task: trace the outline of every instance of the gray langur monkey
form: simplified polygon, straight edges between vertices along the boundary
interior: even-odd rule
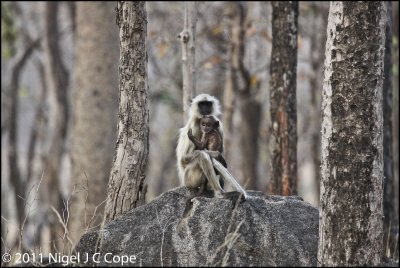
[[[223,165],[212,157],[217,157],[211,151],[203,150],[196,150],[194,143],[189,139],[188,134],[190,128],[192,134],[196,139],[200,140],[202,135],[200,128],[200,119],[204,116],[212,116],[219,121],[219,125],[218,130],[223,138],[223,127],[222,122],[217,118],[221,114],[219,101],[213,96],[206,94],[200,94],[193,99],[189,111],[189,118],[185,126],[180,129],[179,139],[176,150],[179,179],[181,184],[191,188],[195,188],[202,187],[207,182],[214,191],[216,196],[220,197],[223,190],[219,182],[219,176],[215,173],[214,168],[219,172],[224,182],[231,185],[246,198],[247,196],[243,189]]]

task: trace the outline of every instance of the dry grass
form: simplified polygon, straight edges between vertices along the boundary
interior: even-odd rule
[[[26,246],[24,232],[26,236],[25,228],[29,219],[38,208],[32,209],[36,202],[41,200],[37,197],[40,195],[39,191],[44,177],[44,173],[43,171],[39,182],[32,185],[29,189],[26,197],[17,196],[24,200],[24,211],[26,211],[25,217],[19,224],[17,230],[17,234],[10,237],[9,227],[13,225],[13,221],[11,221],[2,216],[1,218],[2,222],[6,227],[6,232],[3,238],[1,236],[2,249],[2,253],[7,253],[11,255],[11,261],[7,263],[2,260],[1,266],[11,266],[16,264],[16,253],[26,253],[38,255],[42,253],[43,257],[47,253],[43,247],[48,244],[50,247],[50,251],[54,253],[59,253],[63,255],[72,255],[73,251],[74,245],[70,236],[71,232],[68,227],[70,216],[70,201],[73,196],[81,191],[85,191],[86,193],[84,205],[85,221],[85,227],[83,234],[99,227],[101,225],[91,226],[95,218],[100,215],[102,218],[102,214],[96,214],[100,206],[104,204],[105,200],[95,207],[92,217],[86,222],[86,215],[87,193],[88,189],[84,187],[77,190],[75,186],[73,190],[65,202],[63,200],[63,211],[58,211],[54,206],[50,205],[50,210],[46,213],[53,213],[57,218],[57,226],[48,226],[48,228],[60,228],[61,232],[57,234],[59,239],[44,242],[30,249],[27,245]],[[37,225],[33,222],[33,237],[37,237]],[[31,260],[34,265],[44,265],[32,259]],[[57,244],[62,245],[62,248],[57,248]],[[46,230],[41,229],[41,234]],[[37,244],[37,241],[33,240],[32,242]]]

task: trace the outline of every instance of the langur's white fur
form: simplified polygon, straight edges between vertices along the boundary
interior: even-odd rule
[[[199,95],[195,97],[192,101],[189,112],[189,120],[194,117],[195,117],[199,119],[203,116],[199,113],[198,107],[195,105],[193,104],[203,101],[209,101],[213,103],[212,108],[213,109],[210,115],[213,115],[217,117],[221,114],[220,105],[220,103],[217,98],[214,97],[208,94],[199,94]]]
[[[190,154],[183,157],[184,161],[188,163],[184,170],[184,182],[185,186],[193,188],[199,187],[207,181],[213,190],[214,190],[217,197],[221,197],[221,193],[224,192],[219,183],[219,179],[215,172],[211,161],[211,157],[205,151],[195,150]]]
[[[219,122],[219,131],[223,138],[223,126],[221,121],[216,117],[221,114],[219,101],[214,97],[210,95],[206,94],[200,94],[193,99],[190,107],[189,114],[189,118],[185,126],[182,128],[180,130],[178,142],[176,150],[178,173],[181,185],[185,185],[184,180],[184,168],[181,163],[182,157],[189,154],[195,150],[195,146],[190,140],[187,134],[190,128],[192,129],[192,133],[197,140],[201,140],[201,136],[202,134],[200,129],[199,122],[202,116],[199,111],[197,104],[202,101],[208,101],[212,102],[212,111],[210,115],[214,116]]]
[[[219,131],[223,138],[223,127],[222,122],[216,117],[221,114],[219,101],[214,97],[207,94],[200,94],[193,99],[190,108],[188,121],[184,127],[180,129],[178,144],[176,150],[178,171],[181,185],[184,185],[193,188],[200,187],[207,180],[209,184],[214,191],[216,196],[220,197],[222,192],[224,192],[219,183],[219,178],[214,171],[214,167],[218,170],[225,182],[231,185],[239,192],[243,194],[245,199],[247,198],[246,192],[243,189],[229,172],[223,165],[213,158],[209,156],[220,153],[216,152],[204,150],[195,150],[195,145],[190,140],[187,133],[191,129],[194,136],[200,140],[202,134],[199,126],[202,115],[201,115],[197,104],[202,101],[208,101],[212,102],[212,110],[210,115],[219,121]]]

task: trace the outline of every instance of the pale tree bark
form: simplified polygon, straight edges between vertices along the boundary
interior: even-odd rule
[[[74,35],[74,39],[76,34],[77,18],[76,20],[77,14],[77,2],[70,1],[66,3],[68,9],[68,13],[70,18],[71,24],[71,30]]]
[[[235,2],[229,2],[227,5],[227,10],[229,41],[227,54],[228,62],[227,64],[226,79],[223,98],[223,105],[224,141],[225,159],[228,165],[230,161],[233,126],[233,119],[236,103],[236,98],[238,87],[247,87],[246,82],[247,78],[241,75],[248,72],[240,72],[240,70],[245,70],[243,65],[244,51],[245,25],[246,16],[244,8],[241,3]]]
[[[35,173],[34,168],[36,157],[37,144],[40,142],[41,137],[43,141],[43,134],[42,136],[43,130],[45,113],[44,111],[46,104],[46,100],[48,89],[46,82],[45,71],[44,65],[40,59],[36,63],[36,67],[38,70],[41,82],[41,87],[38,99],[39,100],[36,106],[32,127],[32,130],[29,141],[28,155],[27,176],[26,176],[28,181],[36,181]]]
[[[107,202],[105,210],[105,222],[114,219],[121,214],[144,203],[147,186],[145,183],[145,175],[148,162],[149,148],[149,116],[148,97],[146,41],[147,23],[147,16],[145,6],[145,2],[122,2],[118,2],[117,15],[117,23],[119,27],[120,39],[119,94],[118,136],[112,169],[108,186],[108,193]]]
[[[290,1],[288,2],[272,2],[272,33],[273,37],[272,44],[270,71],[270,113],[271,119],[270,154],[271,172],[269,188],[269,192],[274,194],[289,195],[297,195],[297,135],[296,96],[297,49],[298,9],[298,2]]]
[[[321,3],[313,2],[311,6],[313,11],[312,15],[313,24],[312,22],[311,43],[310,50],[312,71],[310,79],[311,101],[310,105],[311,105],[312,122],[310,122],[312,131],[311,144],[311,155],[314,166],[314,179],[317,191],[317,195],[319,198],[320,178],[320,171],[321,157],[320,153],[321,135],[321,110],[322,88],[323,66],[324,48],[324,42],[326,39],[326,26],[328,14],[328,9],[325,9],[325,3]]]
[[[69,81],[69,74],[62,59],[60,43],[60,32],[58,20],[59,6],[59,2],[47,2],[45,5],[45,31],[46,35],[45,42],[45,49],[47,61],[46,68],[46,76],[48,81],[49,91],[50,118],[49,120],[50,134],[48,139],[50,144],[46,155],[43,181],[41,187],[41,192],[42,200],[49,208],[47,215],[47,222],[50,229],[50,245],[52,249],[60,250],[61,243],[64,232],[57,216],[51,208],[54,207],[59,214],[63,214],[64,209],[60,187],[60,180],[62,161],[62,157],[65,152],[69,115],[68,89]]]
[[[45,144],[46,135],[45,135],[47,123],[46,104],[46,99],[48,95],[48,90],[45,67],[41,58],[35,62],[35,63],[40,79],[40,91],[37,104],[29,142],[27,174],[27,180],[36,183],[41,187],[40,181],[43,173],[42,167],[44,162],[45,157],[43,151],[43,144]],[[43,208],[42,210],[34,214],[30,221],[30,225],[34,225],[35,231],[32,238],[35,246],[47,245],[48,241],[42,241],[45,239],[43,235],[43,228],[47,219],[43,215]],[[44,247],[43,250],[47,250]]]
[[[21,174],[17,142],[18,140],[18,127],[19,101],[18,92],[19,94],[20,76],[22,71],[28,60],[39,44],[39,40],[31,42],[22,52],[16,55],[15,60],[11,62],[11,78],[7,90],[7,99],[9,103],[7,105],[8,108],[6,114],[5,123],[9,133],[8,138],[9,147],[8,148],[8,158],[10,182],[14,189],[15,203],[16,204],[17,216],[19,223],[23,222],[25,215],[25,192],[28,181],[24,181]]]
[[[331,2],[328,21],[323,92],[322,155],[319,239],[318,261],[321,266],[375,266],[380,264],[383,248],[382,194],[383,176],[383,125],[382,102],[384,44],[385,38],[386,7],[384,2]]]
[[[69,231],[73,242],[77,242],[79,238],[86,229],[96,227],[101,224],[104,207],[107,196],[107,184],[112,165],[112,160],[117,134],[118,92],[118,29],[115,23],[115,2],[77,2],[77,14],[75,76],[73,102],[75,106],[73,111],[71,163],[72,197]]]
[[[182,61],[183,83],[183,101],[184,123],[189,119],[189,107],[192,99],[196,93],[195,92],[195,37],[196,33],[197,13],[197,1],[189,2],[187,1],[183,4],[185,5],[184,20],[184,24],[183,31],[178,35],[181,40],[182,50]]]

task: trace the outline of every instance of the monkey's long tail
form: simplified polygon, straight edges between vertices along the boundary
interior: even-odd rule
[[[232,185],[238,192],[242,193],[245,199],[247,199],[247,195],[244,189],[239,185],[235,179],[225,167],[219,162],[216,159],[212,158],[212,162],[214,167],[218,170],[220,174],[223,178],[226,183]]]

